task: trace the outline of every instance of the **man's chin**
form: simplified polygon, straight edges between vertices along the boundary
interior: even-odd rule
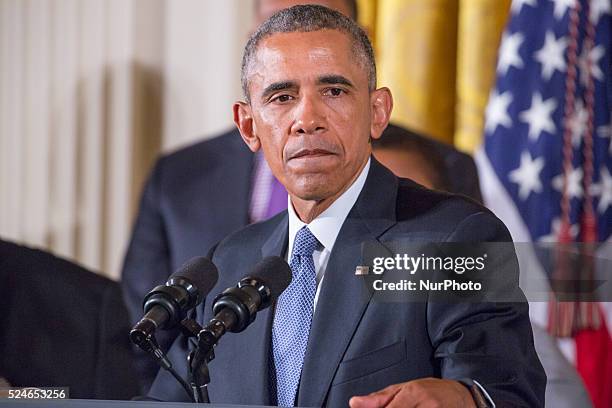
[[[335,183],[332,183],[330,175],[326,174],[309,174],[300,177],[288,190],[292,195],[302,200],[309,201],[321,201],[334,196],[337,192],[338,188],[335,188]]]

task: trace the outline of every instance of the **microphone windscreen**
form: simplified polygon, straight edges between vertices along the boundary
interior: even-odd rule
[[[291,270],[287,262],[283,258],[276,256],[271,256],[265,258],[254,267],[249,276],[255,278],[264,282],[266,286],[270,289],[272,300],[277,299],[290,283],[292,279],[292,275]]]
[[[181,278],[191,283],[197,290],[202,297],[207,295],[217,282],[218,278],[218,269],[211,260],[205,257],[194,257],[185,263],[174,273],[170,277],[168,282],[174,281]]]

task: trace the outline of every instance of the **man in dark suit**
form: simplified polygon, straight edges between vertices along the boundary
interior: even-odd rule
[[[246,225],[266,218],[269,199],[264,185],[275,181],[261,157],[252,153],[242,141],[238,130],[234,129],[219,136],[187,147],[159,159],[148,180],[141,198],[140,207],[124,262],[122,274],[122,285],[131,320],[135,323],[142,315],[142,301],[150,289],[165,282],[169,275],[190,258],[203,254],[222,238]],[[385,134],[427,145],[443,158],[443,171],[449,181],[448,191],[466,195],[480,202],[481,199],[475,164],[471,157],[443,143],[422,136],[401,127],[390,124],[385,130]],[[259,0],[255,7],[255,27],[282,8],[305,2],[296,0]],[[309,1],[309,3],[321,3],[357,20],[355,0]],[[141,361],[145,387],[152,381],[157,366],[145,355]],[[167,348],[178,332],[158,333],[161,348]],[[264,211],[257,211],[254,204],[259,198]],[[264,184],[263,192],[257,187]]]
[[[290,194],[290,208],[267,221],[252,225],[222,240],[211,254],[221,276],[213,294],[236,283],[258,261],[268,255],[286,256],[293,273],[292,281],[272,309],[264,310],[244,333],[225,336],[215,350],[216,358],[211,364],[210,394],[212,402],[317,406],[381,406],[491,406],[493,402],[502,405],[543,406],[545,376],[534,349],[526,303],[375,302],[354,269],[362,263],[362,242],[371,242],[383,249],[395,241],[428,242],[463,242],[510,241],[505,225],[483,207],[461,197],[427,190],[408,180],[398,178],[371,157],[371,139],[378,139],[387,125],[393,103],[388,88],[376,89],[373,51],[364,33],[351,20],[323,6],[295,6],[274,15],[252,35],[245,49],[241,78],[246,101],[234,104],[234,117],[242,137],[253,153],[262,150],[272,171]],[[148,395],[157,399],[186,400],[181,387],[166,373],[159,374]],[[183,362],[188,343],[180,337],[169,352],[174,362]],[[503,277],[506,291],[519,293],[516,269]],[[209,298],[197,313],[201,324],[211,317]],[[178,370],[185,374],[185,363],[179,363]],[[513,253],[506,263],[517,264]]]

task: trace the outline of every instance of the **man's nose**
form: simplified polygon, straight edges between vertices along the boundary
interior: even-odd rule
[[[317,100],[316,96],[303,96],[300,100],[295,112],[296,115],[293,127],[293,133],[304,134],[312,134],[326,130],[324,109],[322,101]]]

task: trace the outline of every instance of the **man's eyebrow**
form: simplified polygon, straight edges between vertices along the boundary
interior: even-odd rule
[[[269,85],[263,90],[261,97],[264,98],[275,92],[288,89],[293,89],[297,88],[297,83],[293,81],[282,81],[280,82],[276,82]]]
[[[339,85],[344,85],[349,87],[354,88],[354,86],[351,81],[348,80],[348,79],[341,75],[325,75],[320,77],[319,77],[317,82],[320,84]]]

